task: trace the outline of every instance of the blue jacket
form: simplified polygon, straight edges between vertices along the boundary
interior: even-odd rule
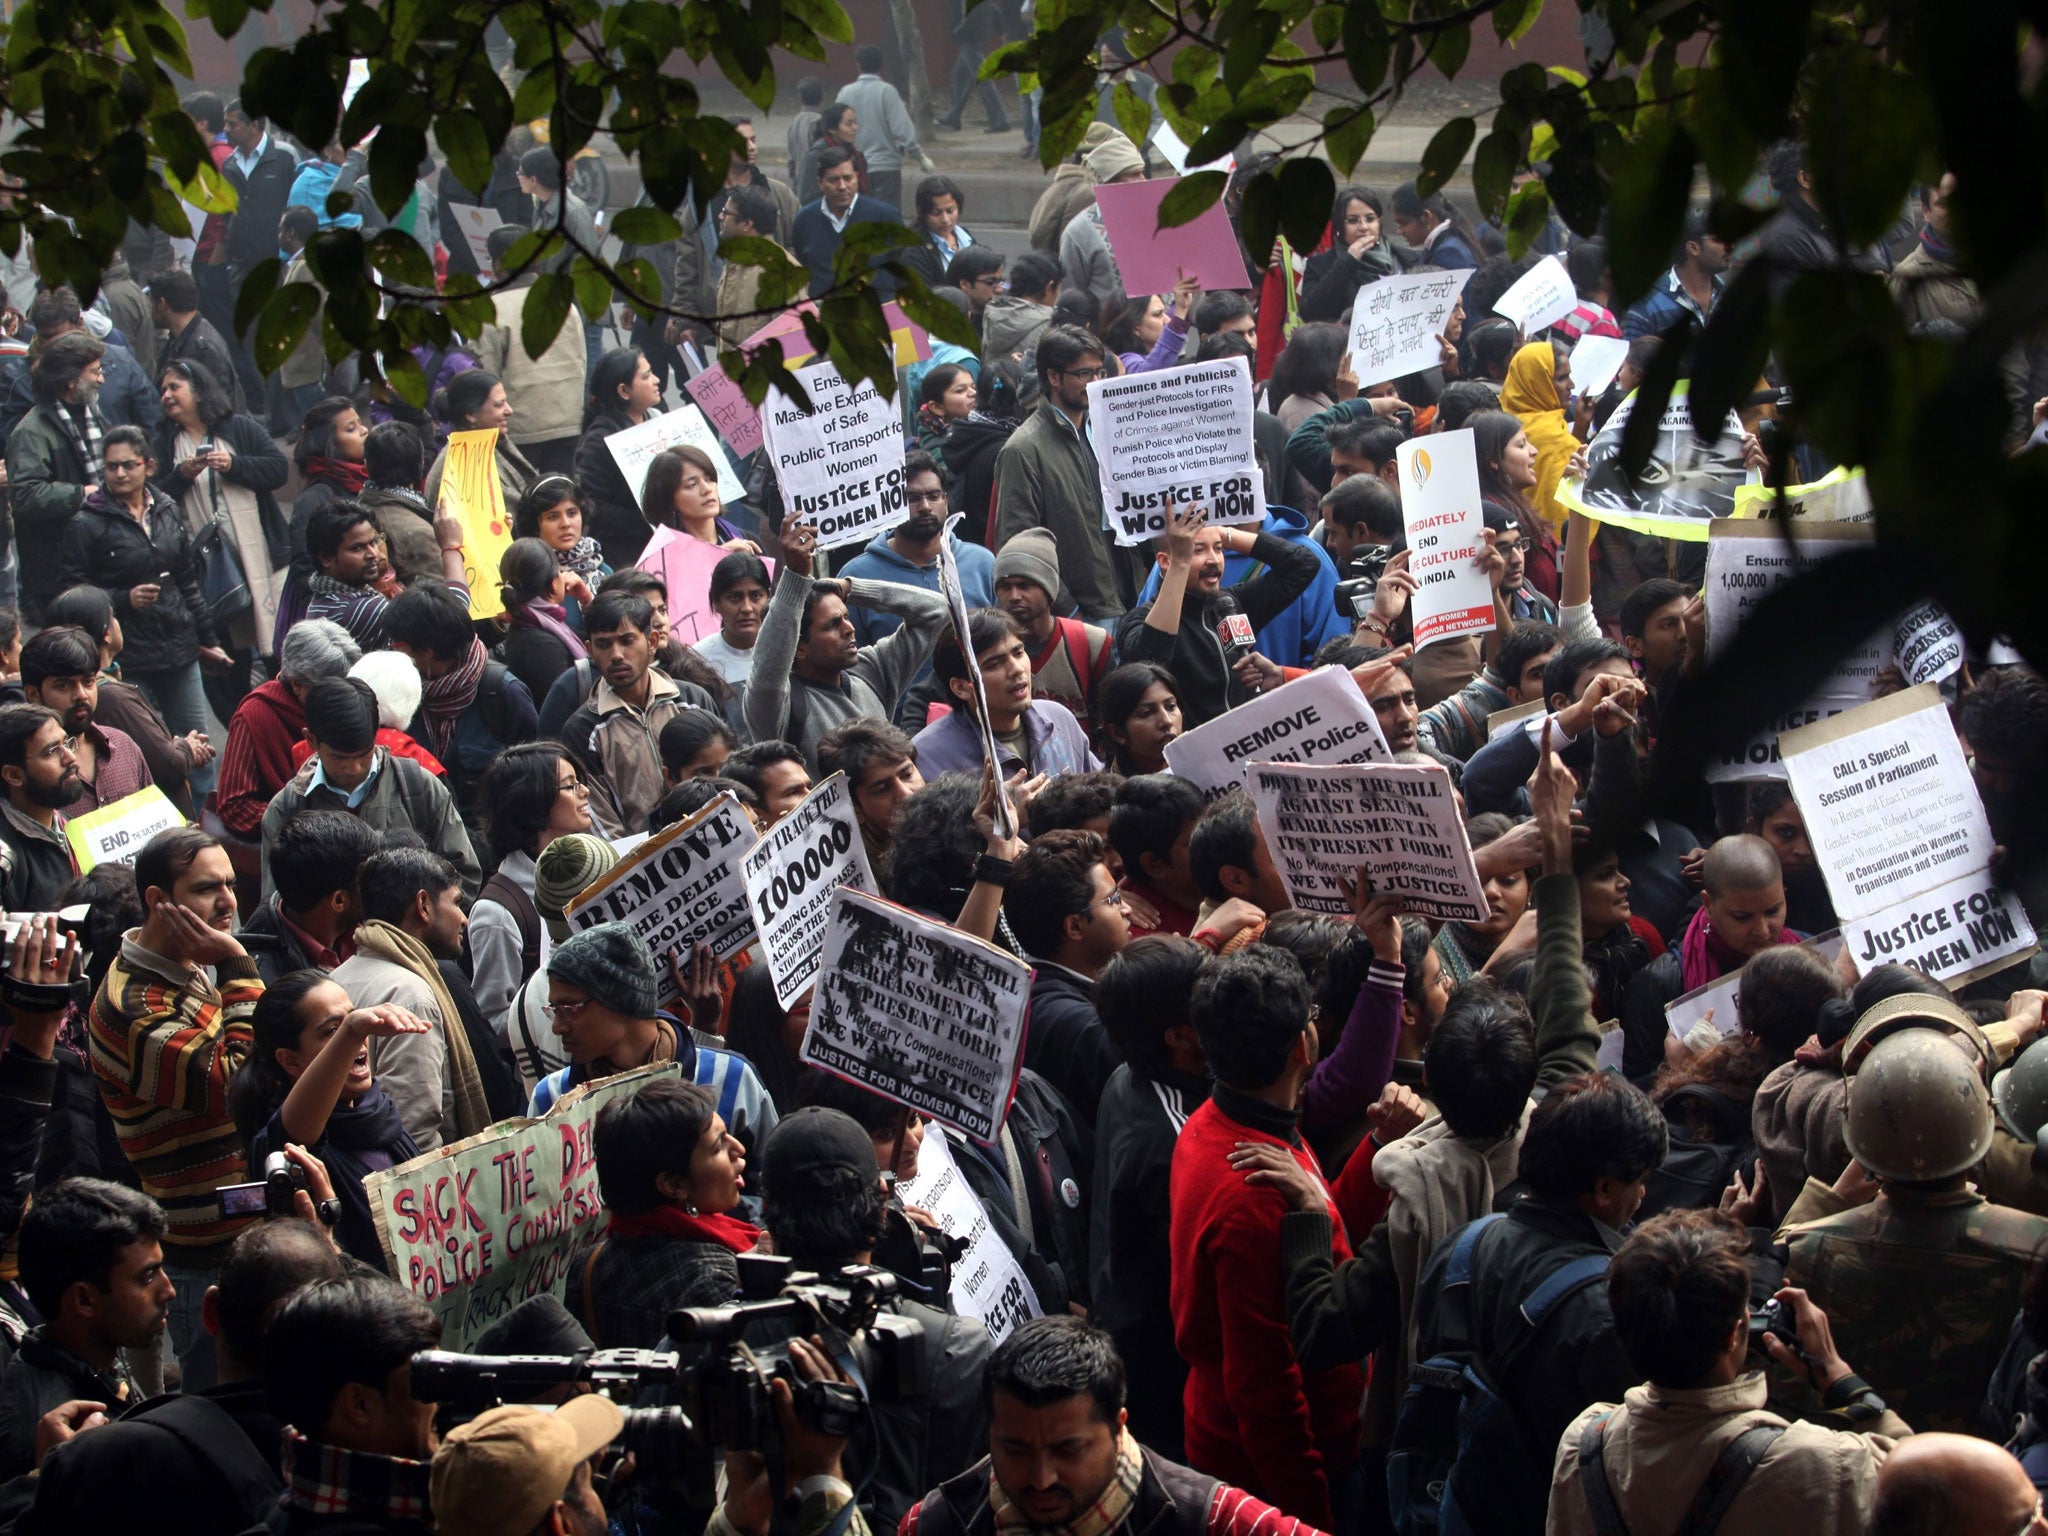
[[[834,229],[824,211],[822,197],[803,205],[792,224],[792,254],[813,272],[812,295],[823,293],[834,282],[833,265],[845,233]],[[895,206],[861,193],[850,209],[846,232],[859,223],[883,223],[900,226],[905,222]],[[891,251],[875,258],[872,281],[874,289],[885,299],[895,292],[895,278],[878,264],[897,254]]]
[[[354,211],[331,217],[327,210],[327,199],[344,167],[316,157],[299,166],[286,200],[286,207],[303,206],[315,211],[321,228],[361,228],[363,215]]]
[[[1314,551],[1319,572],[1303,595],[1257,631],[1260,653],[1278,665],[1310,666],[1317,650],[1331,639],[1351,634],[1353,625],[1336,607],[1337,571],[1327,552],[1312,536],[1308,517],[1297,509],[1270,504],[1262,531]],[[1224,586],[1235,587],[1259,573],[1262,567],[1248,556],[1232,553],[1226,556]],[[1160,576],[1156,562],[1138,599],[1139,607],[1156,598]]]
[[[1031,774],[1057,775],[1098,770],[1101,765],[1090,749],[1085,728],[1067,707],[1034,698],[1023,719],[1031,762],[1020,765],[1004,748],[1001,771],[1007,776],[1023,766]],[[953,772],[980,773],[984,758],[979,730],[970,712],[958,707],[922,729],[914,738],[920,773],[929,781]]]
[[[1676,269],[1669,269],[1643,298],[1626,312],[1622,319],[1623,336],[1631,341],[1647,336],[1665,334],[1683,315],[1691,314],[1703,325],[1709,317],[1701,313],[1698,306],[1678,280]],[[1725,286],[1723,278],[1717,274],[1712,280],[1716,305]]]

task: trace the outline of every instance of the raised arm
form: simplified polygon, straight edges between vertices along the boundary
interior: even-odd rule
[[[812,545],[799,531],[802,525],[788,524],[777,538],[779,565],[770,604],[762,624],[743,698],[743,710],[747,727],[754,741],[781,740],[787,727],[791,684],[790,677],[811,585]]]

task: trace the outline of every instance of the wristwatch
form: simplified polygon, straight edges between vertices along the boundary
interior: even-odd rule
[[[984,852],[977,860],[973,873],[973,884],[985,883],[1006,889],[1014,875],[1014,864],[1010,861]]]

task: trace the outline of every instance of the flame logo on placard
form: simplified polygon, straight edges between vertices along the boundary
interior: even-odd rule
[[[1427,451],[1419,449],[1412,455],[1411,472],[1415,487],[1419,490],[1425,486],[1431,472],[1431,462]]]

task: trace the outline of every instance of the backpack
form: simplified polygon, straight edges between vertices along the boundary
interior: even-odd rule
[[[1540,1447],[1499,1385],[1563,1300],[1606,1277],[1610,1255],[1593,1253],[1565,1264],[1536,1285],[1519,1305],[1523,1329],[1482,1362],[1472,1327],[1474,1258],[1482,1237],[1506,1218],[1498,1212],[1470,1222],[1454,1240],[1440,1289],[1441,1336],[1437,1353],[1413,1366],[1397,1415],[1387,1457],[1387,1487],[1392,1524],[1399,1536],[1460,1536],[1494,1527],[1490,1514],[1506,1508],[1544,1508],[1552,1470],[1552,1447]]]
[[[479,892],[478,900],[493,900],[503,907],[514,917],[522,941],[522,965],[524,974],[531,978],[539,971],[542,920],[532,898],[500,871],[496,871],[484,882]]]
[[[481,720],[489,734],[503,744],[511,744],[513,732],[506,692],[507,679],[511,676],[509,667],[501,659],[487,658],[477,697]]]
[[[1703,1083],[1693,1083],[1672,1092],[1661,1105],[1670,1132],[1666,1160],[1650,1174],[1637,1220],[1644,1221],[1670,1210],[1714,1207],[1736,1171],[1750,1167],[1757,1157],[1749,1106],[1726,1092]],[[1704,1108],[1712,1124],[1712,1139],[1696,1139],[1688,1108]]]
[[[1726,1444],[1680,1519],[1674,1536],[1713,1536],[1762,1457],[1785,1431],[1785,1425],[1757,1425]],[[1580,1435],[1578,1472],[1592,1525],[1599,1536],[1630,1536],[1607,1478],[1604,1457],[1605,1428],[1610,1415],[1604,1414],[1590,1421]]]

